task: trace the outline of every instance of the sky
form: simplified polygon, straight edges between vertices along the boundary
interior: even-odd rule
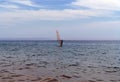
[[[56,30],[58,30],[60,34],[60,37],[65,40],[120,40],[120,0],[0,0],[0,40],[12,39],[13,40],[23,39],[28,40],[28,39],[35,40],[56,40]]]

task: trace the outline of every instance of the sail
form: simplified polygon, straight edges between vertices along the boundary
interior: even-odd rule
[[[57,39],[59,43],[61,39],[60,40],[60,35],[58,31],[56,29]]]
[[[59,47],[62,47],[63,43],[63,40],[61,40],[59,32],[56,30],[57,38],[57,39],[59,43]]]

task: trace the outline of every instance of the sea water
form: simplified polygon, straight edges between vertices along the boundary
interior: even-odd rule
[[[3,57],[8,57],[8,60],[11,59],[11,61],[14,61],[14,58],[20,60],[30,58],[35,62],[36,58],[39,60],[42,60],[49,61],[49,63],[55,62],[60,61],[58,62],[63,62],[63,64],[72,64],[77,63],[83,65],[87,65],[104,66],[111,66],[120,67],[120,41],[64,41],[63,46],[64,47],[59,47],[59,43],[58,45],[57,41],[0,41],[0,59],[5,58]],[[10,57],[12,58],[9,58]]]
[[[72,74],[76,72],[79,73],[81,69],[82,71],[89,70],[88,68],[90,68],[90,70],[94,70],[93,67],[94,69],[100,71],[96,68],[101,68],[103,69],[101,70],[106,72],[105,68],[114,68],[111,70],[120,70],[120,41],[82,41],[64,41],[63,46],[64,47],[59,47],[59,45],[57,41],[34,41],[36,40],[30,41],[26,41],[22,40],[24,41],[0,41],[0,70],[5,69],[12,71],[16,73],[23,73],[37,75],[45,74],[48,75],[57,75],[62,72],[65,73]],[[31,68],[31,70],[27,70],[19,71],[17,70],[26,66],[30,68],[24,68],[27,69]],[[92,71],[91,74],[93,73]]]

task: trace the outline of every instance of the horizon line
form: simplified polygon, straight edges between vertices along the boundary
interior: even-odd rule
[[[52,39],[0,39],[0,41],[56,41],[58,40]],[[62,39],[65,41],[120,41],[120,39],[112,39],[114,40],[110,39],[79,39],[81,40],[77,39]]]

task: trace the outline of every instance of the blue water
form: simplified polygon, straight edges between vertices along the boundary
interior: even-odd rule
[[[16,63],[20,61],[31,60],[32,63],[40,64],[41,61],[47,65],[51,64],[51,66],[56,65],[56,63],[60,65],[61,66],[91,66],[100,67],[104,66],[109,67],[120,67],[120,41],[64,41],[63,48],[57,46],[59,46],[57,42],[55,41],[0,41],[0,62],[4,61],[3,60],[11,62],[16,62]]]

